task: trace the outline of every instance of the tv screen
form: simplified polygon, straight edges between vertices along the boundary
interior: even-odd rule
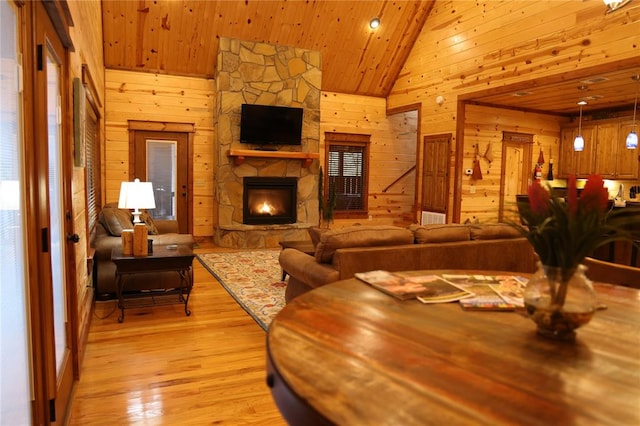
[[[240,141],[243,143],[261,145],[300,145],[301,141],[303,110],[302,108],[248,104],[243,104],[241,112],[240,135]]]

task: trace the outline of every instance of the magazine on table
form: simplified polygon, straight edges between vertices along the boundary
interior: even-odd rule
[[[493,290],[506,302],[515,305],[519,308],[524,308],[524,292],[526,284],[528,281],[526,278],[517,276],[497,276],[499,283],[490,285]]]
[[[474,274],[466,275],[450,275],[446,274],[442,277],[473,293],[473,297],[462,299],[459,303],[464,310],[484,310],[511,311],[524,306],[523,297],[524,287],[528,279],[522,277],[506,275],[491,276]]]
[[[457,301],[463,298],[473,296],[473,293],[457,286],[437,275],[426,275],[412,276],[393,273],[382,270],[376,270],[354,274],[355,277],[381,291],[402,300],[412,299],[416,298],[423,303],[443,303]]]

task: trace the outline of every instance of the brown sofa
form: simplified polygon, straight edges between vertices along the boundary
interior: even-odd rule
[[[280,266],[289,276],[285,297],[287,303],[299,295],[314,288],[340,280],[353,277],[355,273],[378,269],[393,271],[433,269],[475,269],[520,272],[535,272],[537,258],[529,242],[508,224],[469,225],[459,224],[413,226],[406,228],[391,226],[357,226],[327,231],[318,236],[312,236],[312,240],[318,240],[314,257],[294,249],[283,249],[279,257]]]
[[[121,246],[121,234],[123,229],[133,229],[131,211],[120,209],[111,204],[104,207],[100,214],[98,223],[96,227],[94,263],[95,270],[94,275],[95,297],[99,300],[105,300],[115,298],[117,293],[115,281],[115,265],[111,260],[112,248]],[[148,238],[152,239],[154,245],[184,244],[193,247],[194,240],[191,234],[179,234],[178,229],[178,223],[174,220],[153,220],[148,214],[144,214],[140,217],[145,221],[149,233]],[[130,292],[160,288],[166,288],[179,287],[180,282],[178,274],[170,272],[135,275],[127,278],[125,291]]]

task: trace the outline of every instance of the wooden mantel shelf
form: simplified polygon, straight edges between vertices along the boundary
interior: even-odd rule
[[[303,167],[309,167],[314,159],[319,159],[319,154],[317,153],[294,152],[286,151],[270,151],[252,150],[232,149],[228,151],[228,156],[234,158],[236,165],[241,165],[247,157],[260,158],[291,159],[297,159],[302,161]]]

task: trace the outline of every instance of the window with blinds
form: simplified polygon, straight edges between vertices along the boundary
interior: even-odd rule
[[[328,195],[335,191],[335,198],[336,202],[334,211],[337,217],[356,217],[367,214],[368,208],[368,167],[369,135],[348,134],[340,133],[325,133],[326,153],[326,199],[329,199]]]
[[[98,117],[91,103],[91,102],[86,102],[85,129],[85,154],[87,205],[88,228],[90,235],[93,235],[93,231],[98,219],[100,207],[100,152],[98,131],[99,127]]]

